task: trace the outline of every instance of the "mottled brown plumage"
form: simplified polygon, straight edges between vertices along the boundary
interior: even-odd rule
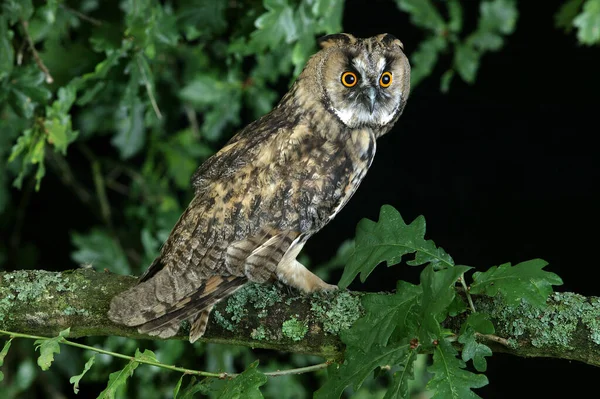
[[[188,320],[192,323],[190,341],[195,342],[204,332],[213,305],[250,281],[263,283],[275,278],[307,292],[337,288],[324,282],[295,260],[306,240],[332,219],[351,197],[367,172],[375,153],[376,139],[389,131],[402,112],[409,93],[410,68],[399,40],[387,34],[361,40],[347,34],[328,35],[320,41],[322,49],[312,57],[290,90],[270,113],[250,124],[230,140],[226,146],[200,166],[192,179],[196,195],[175,226],[157,258],[140,279],[140,284],[113,299],[108,316],[115,322],[138,327],[139,331],[166,338],[176,334],[181,321]]]

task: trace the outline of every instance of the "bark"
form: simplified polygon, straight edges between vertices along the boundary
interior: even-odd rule
[[[280,285],[257,285],[251,284],[217,305],[213,311],[204,341],[317,355],[330,360],[342,359],[343,346],[338,334],[362,315],[361,293],[345,291],[310,295],[304,295]],[[65,272],[21,271],[0,274],[0,330],[43,336],[55,336],[62,330],[71,327],[70,337],[117,335],[125,337],[155,339],[138,333],[136,329],[114,324],[106,316],[111,297],[135,284],[135,277],[96,272],[89,268]],[[475,305],[478,311],[489,314],[496,329],[495,336],[479,336],[495,351],[504,352],[523,357],[554,357],[579,361],[600,367],[600,298],[586,297],[571,293],[554,293],[548,300],[548,308],[541,310],[524,305],[515,308],[507,307],[500,298],[475,297]],[[445,326],[458,333],[463,316],[446,319]],[[184,325],[176,339],[185,339],[188,334]]]

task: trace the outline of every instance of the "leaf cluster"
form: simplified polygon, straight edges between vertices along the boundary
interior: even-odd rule
[[[433,392],[435,398],[478,398],[472,391],[489,383],[483,373],[487,367],[485,357],[492,354],[490,348],[477,340],[480,334],[494,334],[494,327],[485,314],[468,307],[454,285],[465,280],[465,273],[473,268],[455,264],[452,258],[432,241],[425,239],[425,220],[421,216],[408,225],[393,207],[383,205],[378,222],[363,219],[357,227],[355,249],[344,271],[340,285],[345,288],[359,273],[363,282],[377,265],[383,262],[390,266],[400,263],[405,256],[412,254],[414,258],[405,262],[411,266],[425,266],[420,276],[420,284],[416,285],[399,280],[394,294],[367,294],[361,299],[366,313],[350,329],[342,332],[341,337],[347,347],[343,364],[331,366],[329,378],[316,394],[316,398],[339,398],[349,385],[355,392],[370,374],[380,375],[385,369],[393,372],[384,398],[408,398],[410,394],[410,382],[414,377],[414,364],[418,353],[433,353],[433,364],[426,370],[433,375],[426,387]],[[524,301],[534,306],[544,307],[553,285],[563,284],[560,278],[552,273],[542,270],[546,263],[540,260],[533,260],[513,266],[506,264],[473,274],[473,282],[466,294],[501,295],[509,306],[516,306]],[[441,323],[449,316],[454,316],[468,312],[458,336],[445,328]],[[463,346],[460,358],[454,345],[457,341]],[[478,374],[466,368],[469,360]]]
[[[563,4],[555,16],[555,23],[558,28],[561,28],[568,32],[575,28],[578,41],[582,44],[590,46],[600,44],[600,1],[596,0],[569,0]]]
[[[515,0],[485,0],[480,2],[478,19],[476,28],[471,33],[465,33],[465,26],[463,4],[457,0],[450,0],[445,2],[444,18],[441,11],[433,0],[396,0],[398,7],[410,14],[412,23],[422,28],[427,34],[426,38],[422,41],[413,53],[411,58],[412,68],[411,78],[413,85],[417,84],[432,73],[441,54],[450,51],[453,55],[451,66],[442,76],[440,84],[441,90],[445,92],[449,90],[450,84],[456,73],[464,81],[470,84],[474,83],[481,61],[482,56],[487,52],[500,50],[504,43],[504,38],[515,30],[518,14]]]

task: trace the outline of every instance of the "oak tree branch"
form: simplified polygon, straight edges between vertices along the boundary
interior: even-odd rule
[[[213,311],[204,341],[318,355],[329,360],[341,359],[343,346],[338,333],[352,324],[363,312],[360,302],[361,293],[345,291],[323,294],[303,295],[284,286],[268,285],[250,285],[218,304]],[[88,269],[79,269],[65,272],[51,272],[35,270],[0,273],[0,330],[44,336],[56,336],[59,331],[71,327],[70,337],[117,335],[125,337],[154,339],[139,333],[136,329],[113,324],[106,316],[111,298],[135,284],[136,278]],[[585,297],[571,293],[554,293],[548,300],[546,309],[540,310],[524,305],[514,308],[506,306],[501,298],[474,297],[476,310],[489,315],[496,328],[495,335],[477,335],[479,339],[497,351],[524,357],[553,357],[579,361],[600,367],[600,297]],[[458,333],[463,316],[446,319],[444,325]],[[177,339],[187,339],[187,332],[183,327]]]

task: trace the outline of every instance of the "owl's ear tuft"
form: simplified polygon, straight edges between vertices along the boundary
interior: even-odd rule
[[[332,34],[324,36],[318,39],[318,43],[320,47],[324,49],[334,45],[353,44],[357,42],[357,39],[353,35],[345,33],[340,33],[338,34]]]
[[[385,33],[377,36],[378,40],[386,46],[395,45],[399,46],[404,51],[404,47],[402,42],[394,36],[390,34]]]

